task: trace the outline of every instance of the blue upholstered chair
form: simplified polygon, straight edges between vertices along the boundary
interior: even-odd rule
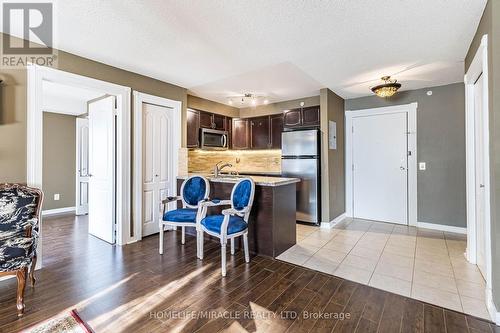
[[[28,269],[30,269],[29,276],[33,287],[35,283],[34,271],[36,264],[36,250],[38,242],[39,222],[40,212],[43,199],[43,194],[41,190],[29,187],[19,184],[0,184],[0,277],[6,275],[16,275],[18,284],[17,291],[17,306],[18,316],[22,316],[24,312],[24,294],[26,281],[28,277]]]
[[[231,200],[207,200],[200,203],[200,215],[198,221],[197,231],[198,245],[198,258],[203,259],[203,232],[219,238],[221,244],[222,276],[226,276],[226,248],[227,240],[230,239],[231,243],[231,254],[234,255],[234,241],[236,237],[242,236],[244,245],[245,261],[249,263],[248,236],[248,221],[253,202],[255,187],[254,181],[250,178],[243,178],[236,183],[232,190],[231,196]],[[213,206],[220,206],[227,205],[232,207],[222,211],[222,214],[214,215],[207,215],[207,208]]]
[[[179,226],[182,228],[182,236],[181,243],[185,244],[185,227],[196,227],[196,219],[198,210],[198,206],[201,201],[208,198],[210,190],[209,182],[205,177],[194,175],[185,180],[181,185],[180,196],[172,197],[168,197],[162,201],[163,205],[163,210],[162,219],[159,223],[160,235],[159,253],[163,255],[163,242],[164,226],[171,226],[175,228]],[[167,206],[169,203],[178,201],[182,201],[183,208],[166,211]]]

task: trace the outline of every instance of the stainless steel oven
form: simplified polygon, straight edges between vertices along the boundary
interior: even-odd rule
[[[224,150],[228,148],[228,131],[210,129],[202,128],[200,133],[201,139],[201,149],[213,149]]]

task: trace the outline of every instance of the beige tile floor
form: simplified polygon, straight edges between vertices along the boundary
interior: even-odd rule
[[[356,219],[347,221],[332,229],[322,229],[312,226],[297,224],[297,244],[278,257],[278,259],[392,292],[490,320],[485,303],[484,294],[485,281],[476,265],[469,264],[465,259],[466,237],[462,235],[426,229]]]

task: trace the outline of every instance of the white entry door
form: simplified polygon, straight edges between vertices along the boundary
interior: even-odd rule
[[[89,202],[88,206],[89,216],[89,233],[97,237],[110,243],[115,243],[115,96],[108,96],[88,104],[89,132]]]
[[[162,206],[161,201],[168,196],[175,195],[175,188],[176,184],[173,172],[173,161],[175,160],[173,154],[178,153],[173,151],[174,117],[173,109],[161,106],[143,103],[142,109],[143,119],[143,127],[142,131],[143,135],[142,145],[143,157],[143,197],[142,195],[143,214],[142,237],[147,236],[159,232],[159,222],[162,217]]]
[[[476,173],[475,177],[476,191],[476,240],[477,264],[484,278],[486,276],[485,241],[485,186],[484,163],[484,143],[484,119],[482,102],[483,86],[483,76],[481,75],[474,85],[474,100],[475,122],[475,159]]]
[[[408,168],[407,113],[392,113],[369,116],[362,116],[353,118],[353,142],[352,146],[353,162],[353,216],[358,218],[402,224],[408,224],[407,198],[408,194]]]
[[[83,215],[88,213],[88,197],[89,165],[88,161],[89,143],[89,121],[85,118],[76,118],[76,215]]]

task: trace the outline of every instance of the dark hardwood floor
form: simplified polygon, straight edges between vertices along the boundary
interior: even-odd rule
[[[44,219],[43,234],[43,269],[37,272],[37,285],[26,289],[26,315],[19,320],[16,315],[15,300],[15,280],[0,281],[0,332],[15,332],[69,309],[76,308],[83,319],[97,332],[314,332],[500,332],[497,327],[483,320],[352,282],[260,256],[253,257],[250,264],[246,264],[240,251],[233,257],[228,254],[228,272],[225,278],[220,277],[220,249],[218,244],[206,242],[204,262],[196,259],[196,239],[187,235],[185,246],[180,245],[180,234],[173,232],[166,233],[164,256],[158,255],[158,236],[147,237],[141,242],[122,247],[115,247],[88,235],[86,217],[59,217]]]

